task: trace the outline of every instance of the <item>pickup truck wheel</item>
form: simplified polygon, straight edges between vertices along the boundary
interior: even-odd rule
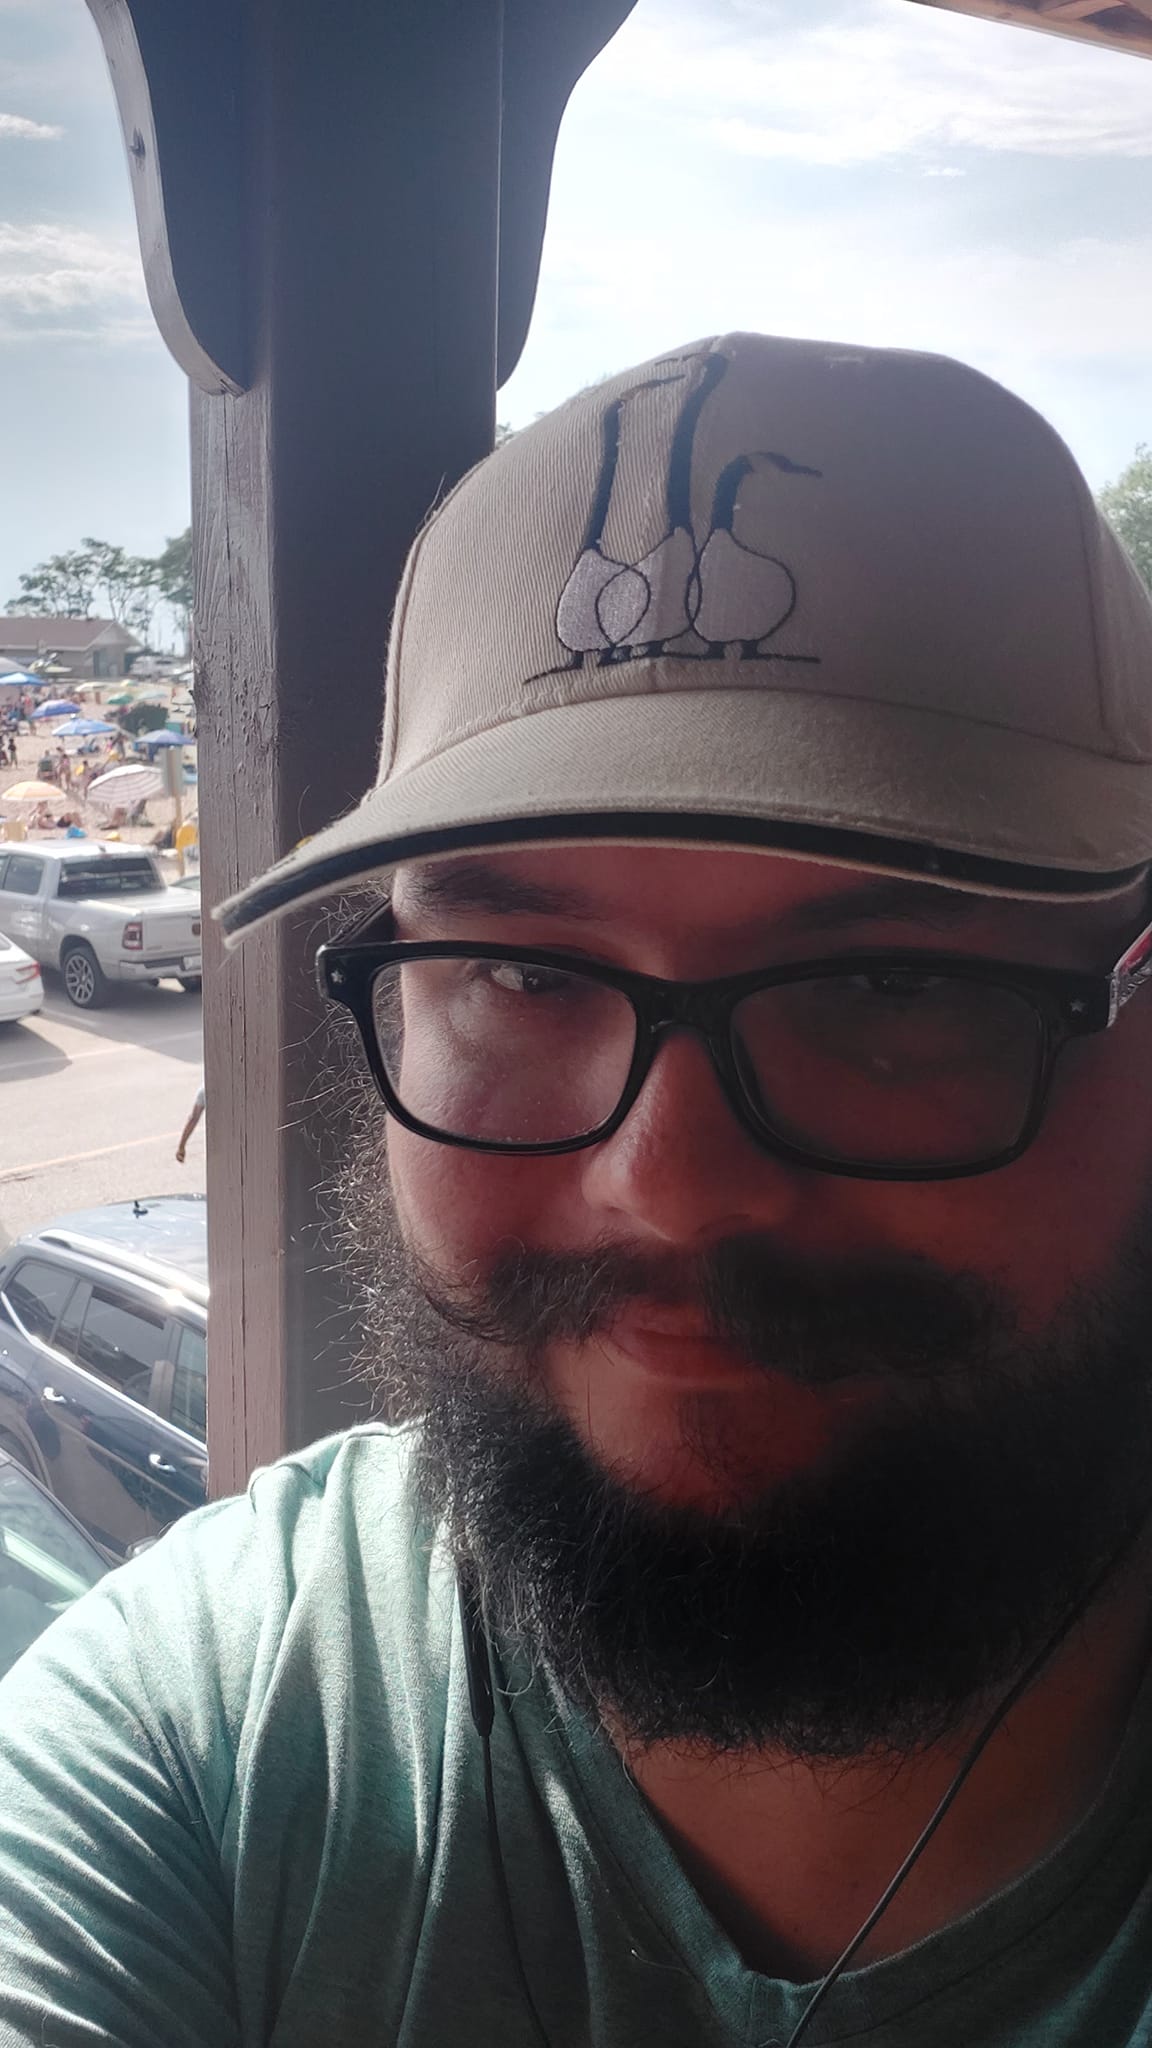
[[[180,985],[184,992],[191,994],[200,994],[202,989],[202,976],[196,975],[178,977]]]
[[[82,1009],[98,1008],[107,1004],[110,993],[110,985],[92,950],[86,943],[80,942],[69,947],[61,957],[61,970],[65,992],[75,1006]]]

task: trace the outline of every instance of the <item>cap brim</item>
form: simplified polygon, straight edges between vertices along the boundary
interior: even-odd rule
[[[378,786],[354,810],[304,843],[216,911],[230,941],[284,911],[388,872],[404,861],[546,842],[648,842],[757,848],[840,865],[872,868],[989,893],[1090,900],[1116,895],[1141,878],[1152,858],[1152,781],[1146,765],[1088,753],[1034,735],[905,706],[797,691],[670,690],[543,709],[468,737]]]

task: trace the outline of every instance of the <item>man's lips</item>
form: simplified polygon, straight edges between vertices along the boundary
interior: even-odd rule
[[[736,1347],[715,1337],[704,1318],[690,1311],[646,1308],[634,1314],[624,1313],[614,1319],[606,1334],[606,1341],[633,1366],[653,1378],[712,1391],[721,1386],[764,1382],[766,1371]]]
[[[788,1390],[797,1398],[817,1404],[829,1401],[853,1405],[878,1386],[878,1376],[848,1373],[813,1382],[801,1379],[784,1365],[756,1361],[736,1345],[717,1337],[704,1317],[695,1311],[646,1305],[632,1312],[625,1311],[613,1319],[602,1340],[631,1366],[654,1380],[662,1380],[683,1390],[716,1391],[726,1387]]]

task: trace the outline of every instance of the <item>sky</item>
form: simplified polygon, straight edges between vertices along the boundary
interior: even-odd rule
[[[561,131],[536,313],[522,360],[498,401],[499,418],[518,426],[590,380],[708,333],[734,328],[941,350],[962,357],[1014,387],[1054,420],[1096,486],[1115,475],[1152,434],[1152,63],[952,14],[909,0],[639,0],[631,17],[576,88]],[[101,48],[84,0],[0,0],[0,604],[16,593],[18,574],[90,534],[150,555],[188,523],[187,388],[155,332],[144,292],[122,142]]]

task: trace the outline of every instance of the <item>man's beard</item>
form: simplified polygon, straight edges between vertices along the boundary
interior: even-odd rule
[[[1144,1523],[1152,1494],[1152,1395],[1146,1357],[1152,1310],[1152,1230],[1146,1222],[1103,1293],[1070,1297],[1042,1340],[1024,1341],[1009,1304],[986,1281],[913,1262],[785,1262],[770,1239],[734,1239],[676,1268],[605,1249],[584,1258],[527,1250],[504,1257],[463,1289],[422,1268],[401,1246],[380,1160],[371,1172],[344,1172],[341,1238],[362,1279],[366,1363],[389,1412],[419,1423],[417,1473],[428,1505],[477,1583],[491,1627],[506,1646],[542,1665],[578,1708],[613,1721],[639,1746],[665,1740],[710,1753],[768,1749],[807,1759],[907,1754],[952,1733],[1005,1689]],[[657,1502],[606,1471],[549,1399],[535,1364],[552,1341],[590,1341],[636,1296],[702,1304],[719,1338],[807,1383],[881,1373],[892,1390],[819,1466],[711,1514]],[[685,1403],[687,1450],[725,1479],[701,1403]]]

